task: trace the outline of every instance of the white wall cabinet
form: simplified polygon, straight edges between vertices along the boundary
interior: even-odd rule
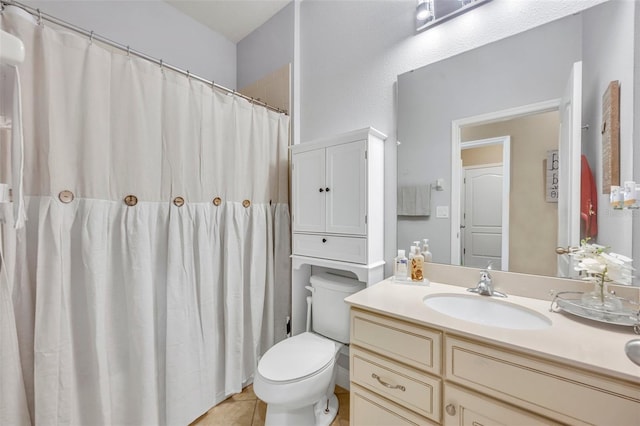
[[[292,167],[293,177],[292,181],[293,205],[293,232],[341,234],[365,236],[367,231],[366,204],[366,179],[367,159],[366,140],[359,141],[297,153],[292,156]]]
[[[292,210],[293,254],[364,264],[383,260],[383,223],[384,200],[383,187],[384,183],[383,142],[386,137],[372,128],[368,128],[335,137],[298,145],[292,147]]]
[[[365,128],[331,137],[307,142],[291,147],[292,205],[292,333],[297,334],[305,330],[307,309],[306,298],[309,294],[307,288],[311,273],[327,271],[349,274],[368,285],[384,280],[384,142],[387,136],[372,128]],[[337,383],[345,388],[349,386],[348,371],[339,367]],[[361,398],[360,402],[368,404],[367,400]]]
[[[371,414],[362,413],[362,409],[392,410],[398,420],[388,424],[503,425],[598,425],[637,426],[640,420],[640,389],[634,384],[593,371],[577,368],[567,364],[460,336],[448,331],[422,326],[357,308],[351,308],[350,378],[351,382],[351,421],[354,425]]]

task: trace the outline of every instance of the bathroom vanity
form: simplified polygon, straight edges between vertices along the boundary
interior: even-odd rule
[[[512,295],[496,302],[513,305],[549,319],[550,325],[534,329],[513,329],[518,325],[505,323],[503,328],[461,320],[426,307],[424,299],[440,294],[469,298],[465,287],[435,283],[425,286],[396,283],[390,278],[345,299],[351,306],[350,388],[351,395],[350,420],[352,425],[403,425],[415,424],[474,425],[589,424],[622,426],[640,424],[640,367],[631,362],[624,353],[625,342],[637,337],[631,328],[597,323],[549,311],[550,301]]]

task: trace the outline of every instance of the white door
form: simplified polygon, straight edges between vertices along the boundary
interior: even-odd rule
[[[580,178],[581,156],[581,123],[582,83],[582,62],[576,62],[573,66],[560,106],[559,170],[558,225],[558,239],[557,243],[559,247],[578,246],[580,242]],[[572,258],[566,255],[558,255],[558,277],[571,277],[576,275],[572,263]]]
[[[292,227],[294,232],[325,232],[326,187],[325,182],[325,148],[316,150],[297,153],[292,156],[292,195],[293,209]]]
[[[355,235],[366,235],[366,172],[367,168],[366,155],[366,140],[326,148],[326,198],[327,202],[326,217],[326,232]]]
[[[494,268],[502,268],[502,221],[503,169],[501,165],[492,167],[470,168],[465,169],[464,186],[464,211],[462,216],[463,230],[463,250],[462,254],[464,266],[484,268],[491,262]]]

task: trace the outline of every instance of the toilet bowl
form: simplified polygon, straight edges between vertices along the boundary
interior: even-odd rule
[[[340,350],[349,340],[349,306],[344,302],[344,298],[364,288],[365,284],[349,278],[323,273],[311,277],[313,332],[308,331],[280,342],[268,350],[260,360],[254,379],[254,391],[257,397],[267,404],[265,426],[329,426],[334,419],[338,409],[338,401],[334,394],[336,371],[336,361]]]
[[[310,332],[306,332],[279,343],[267,352],[260,362],[254,380],[254,393],[267,404],[266,426],[299,425],[307,425],[311,426],[324,424],[329,425],[335,416],[337,409],[337,402],[332,412],[324,413],[324,406],[318,419],[316,413],[315,406],[325,404],[333,395],[335,380],[335,362],[341,345],[328,339]],[[329,417],[324,423],[321,417]]]

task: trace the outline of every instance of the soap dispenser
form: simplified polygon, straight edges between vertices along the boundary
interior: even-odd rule
[[[400,250],[399,248],[397,257],[395,258],[394,269],[394,279],[399,281],[406,280],[408,276],[408,260],[405,254],[405,250]]]
[[[429,250],[429,243],[428,245],[429,240],[427,239],[423,239],[422,255],[423,255],[425,263],[432,262],[432,254]]]
[[[410,260],[410,272],[411,280],[415,282],[422,282],[424,279],[423,271],[424,263],[424,258],[420,252],[419,246],[412,246],[413,253]]]

